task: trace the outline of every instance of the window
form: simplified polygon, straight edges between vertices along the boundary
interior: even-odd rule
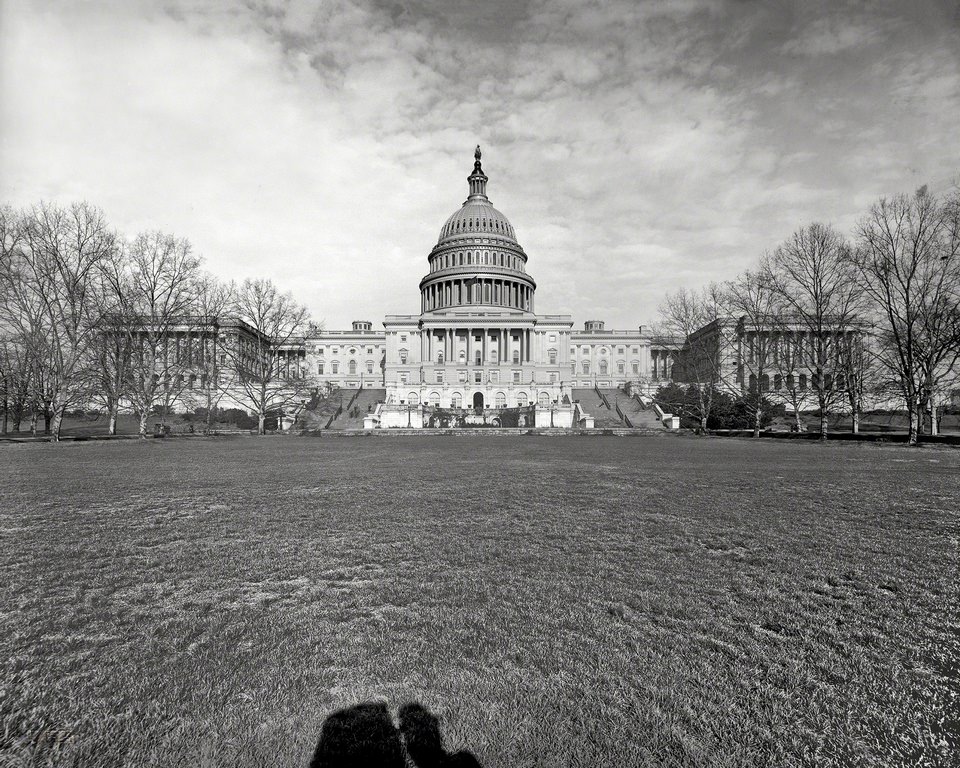
[[[466,370],[458,370],[458,381],[461,383],[466,383],[468,379],[467,372]]]
[[[366,350],[366,352],[368,355],[373,354],[373,348],[371,347],[367,347]]]
[[[321,361],[318,364],[318,371],[317,371],[319,375],[323,375],[324,373],[324,363],[325,362]]]
[[[466,362],[466,351],[462,349],[458,352],[458,361],[462,364]]]
[[[357,371],[357,364],[355,360],[350,360],[348,364],[348,371],[349,375],[356,375]]]
[[[550,402],[550,398],[548,392],[540,392],[538,398],[538,404],[542,406],[547,406]]]
[[[521,371],[515,369],[512,373],[512,377],[513,383],[521,383]]]
[[[783,386],[783,378],[780,374],[776,374],[774,378],[774,389],[779,392]]]
[[[554,334],[549,334],[548,339],[549,342],[552,343],[556,341],[556,335]]]
[[[598,365],[598,371],[600,375],[606,375],[608,371],[608,367],[606,359],[601,359]]]
[[[403,333],[399,334],[399,339],[401,343],[406,343],[407,341],[407,334]]]
[[[482,351],[480,350],[476,350],[475,355],[475,364],[478,365],[482,365]]]
[[[559,377],[559,373],[555,371],[551,371],[550,373],[549,371],[549,379],[550,383],[555,383],[557,382]]]
[[[526,407],[528,403],[528,395],[524,392],[519,392],[517,395],[517,403],[518,407]]]
[[[443,364],[444,362],[444,353],[442,350],[438,352],[437,359],[438,364]]]
[[[478,383],[482,383],[482,376],[483,372],[480,370],[476,370],[474,373],[474,382],[480,384]]]
[[[430,393],[429,397],[429,401],[432,406],[436,407],[440,406],[440,393],[435,391]]]
[[[438,383],[443,383],[443,373],[444,373],[442,369],[439,369],[435,371],[435,382]]]
[[[557,354],[558,354],[556,349],[549,349],[548,352],[548,361],[550,365],[557,365]]]
[[[576,364],[577,363],[573,362],[570,364],[571,374],[575,375],[576,373]]]
[[[320,357],[324,356],[325,351],[323,347],[318,347],[317,349],[317,353]]]
[[[399,349],[399,359],[401,364],[406,364],[408,359],[408,350],[404,349]]]
[[[512,354],[512,361],[515,365],[520,363],[520,354],[518,350],[514,350]]]
[[[349,354],[352,355],[356,355],[356,349],[354,348],[350,348],[349,350]]]
[[[374,371],[374,362],[372,361],[367,361],[366,365],[367,373],[371,375]]]
[[[451,397],[451,407],[457,409],[462,406],[462,397],[460,393],[454,393]]]
[[[623,347],[618,347],[617,350],[617,354],[621,354],[621,355],[625,353],[625,348]]]
[[[407,400],[410,405],[419,405],[419,397],[418,393],[414,392],[410,392],[408,395]]]
[[[589,375],[590,371],[590,362],[585,360],[582,364],[582,368],[584,376],[585,375]]]
[[[408,371],[400,371],[398,374],[399,383],[404,384],[408,382]]]
[[[506,398],[505,393],[501,392],[497,392],[495,396],[495,406],[498,408],[506,408]]]
[[[489,373],[491,383],[499,383],[499,371],[494,370]]]
[[[626,366],[624,361],[618,361],[617,365],[617,369],[619,374],[624,374]]]
[[[640,370],[640,365],[638,361],[633,361],[632,364],[632,370],[633,374],[639,374]]]
[[[338,374],[339,367],[339,363],[335,361],[331,363],[331,373],[335,375]]]

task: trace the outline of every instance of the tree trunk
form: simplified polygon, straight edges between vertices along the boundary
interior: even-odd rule
[[[910,445],[918,445],[919,427],[919,409],[916,404],[911,403],[908,409],[909,424],[908,443]]]
[[[212,394],[210,389],[208,386],[206,393],[207,410],[206,419],[207,432],[212,431],[213,420],[212,409]]]
[[[937,415],[937,407],[931,400],[930,405],[930,436],[937,436],[939,433]]]
[[[139,430],[138,432],[140,439],[146,439],[147,433],[147,425],[149,417],[149,413],[148,409],[144,408],[141,411],[139,423]]]
[[[795,423],[796,431],[798,434],[802,432],[802,423],[800,415],[800,411],[798,406],[794,406]]]
[[[258,435],[265,435],[265,411],[261,408],[258,413]]]
[[[117,424],[119,405],[118,403],[111,403],[109,406],[109,411],[108,434],[112,436],[117,434]]]
[[[860,418],[860,413],[858,408],[854,407],[851,413],[851,430],[853,434],[859,434]]]
[[[827,440],[828,430],[828,426],[827,415],[823,409],[821,409],[819,420],[819,425],[820,440]]]
[[[50,434],[51,430],[51,414],[50,407],[49,403],[45,402],[43,410],[44,424],[44,434]]]
[[[759,438],[761,430],[761,424],[762,416],[761,409],[758,404],[758,408],[756,409],[753,436],[755,438]]]
[[[707,430],[707,425],[708,417],[705,415],[701,417],[700,425],[701,433],[706,434]]]
[[[59,442],[62,436],[60,435],[63,417],[65,410],[65,406],[55,404],[53,412],[52,424],[50,428],[53,442]]]
[[[38,415],[36,408],[31,409],[30,430],[32,436],[36,437],[37,433]]]

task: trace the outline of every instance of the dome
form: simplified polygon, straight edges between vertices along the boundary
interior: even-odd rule
[[[486,238],[499,238],[507,240],[512,244],[517,245],[515,232],[508,219],[494,207],[486,194],[486,185],[488,178],[483,172],[480,161],[480,151],[477,147],[473,172],[468,178],[470,197],[450,216],[442,227],[438,241],[438,245],[450,238],[459,238],[473,234],[481,235]]]
[[[442,242],[445,238],[462,236],[474,233],[503,238],[516,242],[516,236],[513,228],[506,216],[497,209],[487,200],[478,200],[468,199],[463,205],[448,218],[441,230],[438,242]]]

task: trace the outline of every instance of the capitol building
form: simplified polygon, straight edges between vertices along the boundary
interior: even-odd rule
[[[576,329],[570,314],[537,314],[536,281],[512,223],[491,203],[478,146],[472,171],[468,177],[468,199],[442,224],[437,242],[427,256],[427,270],[420,282],[420,314],[385,316],[380,331],[369,321],[355,321],[350,330],[318,330],[305,339],[302,353],[307,375],[322,383],[343,388],[372,388],[385,390],[386,404],[482,409],[570,403],[575,389],[623,387],[629,383],[637,390],[652,394],[670,375],[671,359],[677,348],[676,340],[657,337],[641,326],[628,330],[607,330],[601,320],[586,320],[583,329]]]

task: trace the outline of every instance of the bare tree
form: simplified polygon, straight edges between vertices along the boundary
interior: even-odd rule
[[[149,232],[138,235],[124,251],[124,257],[113,261],[104,272],[111,287],[114,306],[120,314],[106,331],[120,330],[127,342],[116,342],[118,354],[127,354],[129,373],[126,394],[139,416],[139,436],[145,439],[150,412],[158,404],[163,406],[162,416],[189,384],[193,362],[192,335],[196,333],[195,298],[201,260],[193,254],[189,241],[159,232]]]
[[[301,370],[290,370],[280,364],[280,350],[303,334],[308,326],[309,310],[295,302],[290,294],[280,293],[270,280],[247,280],[237,289],[234,308],[238,319],[249,326],[252,331],[248,338],[242,338],[239,332],[223,347],[235,373],[235,385],[239,398],[258,415],[258,434],[265,434],[265,420],[268,411],[281,409],[300,400],[310,384]]]
[[[850,335],[862,332],[860,318],[863,308],[863,292],[857,287],[850,258],[850,248],[842,235],[828,225],[814,223],[798,230],[776,249],[769,264],[769,279],[782,304],[780,340],[788,342],[777,347],[788,347],[786,353],[800,367],[787,373],[799,376],[801,370],[811,370],[810,385],[820,413],[819,428],[821,439],[826,439],[828,431],[828,414],[839,404],[846,404],[848,396],[846,387],[851,374],[849,354],[851,350]],[[790,349],[801,350],[802,354],[790,355]]]
[[[21,216],[22,236],[3,269],[6,300],[23,344],[28,344],[32,376],[31,390],[36,404],[52,417],[51,431],[54,440],[59,440],[63,416],[69,406],[86,404],[95,375],[90,354],[91,341],[96,333],[97,309],[100,305],[98,272],[100,264],[115,250],[115,236],[107,226],[101,211],[85,203],[78,203],[65,208],[50,204],[40,204]]]
[[[206,430],[210,431],[213,426],[214,414],[221,401],[234,385],[234,372],[230,366],[220,366],[220,358],[225,355],[224,345],[227,341],[226,335],[222,333],[223,324],[230,316],[236,304],[236,287],[232,282],[226,283],[209,274],[203,274],[197,282],[196,305],[198,314],[204,319],[204,333],[200,352],[201,384],[206,412]]]
[[[860,286],[877,308],[877,359],[896,381],[908,412],[910,445],[918,442],[924,405],[931,405],[938,389],[954,375],[960,351],[960,193],[956,189],[944,200],[939,200],[923,187],[912,196],[903,195],[880,199],[858,226],[858,246],[853,256]]]
[[[775,372],[774,359],[775,339],[773,329],[782,310],[777,295],[769,281],[769,261],[765,257],[756,271],[746,271],[725,285],[731,312],[740,319],[740,333],[746,348],[741,358],[743,362],[743,377],[748,389],[744,400],[754,421],[753,434],[759,438],[770,387],[770,374]]]
[[[691,384],[697,392],[696,413],[691,414],[700,421],[700,429],[706,431],[716,395],[720,388],[727,369],[725,355],[730,346],[726,321],[729,311],[726,295],[720,285],[712,284],[699,292],[682,288],[666,296],[659,309],[665,332],[683,337],[684,342],[676,357],[673,368],[673,380]]]

